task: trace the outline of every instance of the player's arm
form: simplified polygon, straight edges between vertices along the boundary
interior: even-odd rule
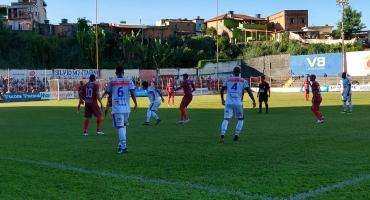
[[[267,88],[268,92],[268,97],[270,97],[270,86],[268,84],[268,90]]]
[[[222,86],[220,93],[221,97],[222,105],[225,105],[224,94],[225,91],[227,87],[226,86]]]
[[[249,88],[251,87],[248,87],[244,89],[247,91],[247,92],[250,98],[253,102],[253,107],[257,106],[256,105],[256,103],[251,89]]]
[[[157,91],[159,94],[161,98],[162,102],[164,102],[164,99],[162,95],[160,90],[157,90]]]
[[[180,87],[176,88],[174,88],[174,92],[175,91],[179,90],[183,88],[183,85],[181,83]]]
[[[135,105],[134,108],[134,109],[136,113],[138,109],[137,105],[137,102],[135,92],[135,90],[130,90],[131,97]]]
[[[258,88],[257,97],[259,97],[260,93],[260,88]],[[243,89],[243,91],[244,91],[244,90]]]
[[[349,96],[351,91],[351,87],[352,85],[350,81],[349,82],[348,86],[349,88],[348,89],[347,96]]]

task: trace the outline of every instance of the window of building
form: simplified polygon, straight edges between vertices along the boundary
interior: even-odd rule
[[[174,27],[177,28],[178,28],[178,25],[176,23]]]
[[[290,18],[290,23],[293,24],[294,24],[294,18]]]
[[[274,22],[272,22],[271,25],[274,30]]]
[[[301,20],[302,25],[303,24],[305,24],[305,19],[303,17]]]

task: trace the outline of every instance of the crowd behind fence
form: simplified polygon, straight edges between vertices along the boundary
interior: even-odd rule
[[[81,81],[87,83],[89,79],[58,79],[59,87],[53,82],[53,88],[51,89],[50,81],[46,78],[32,77],[28,77],[25,79],[18,80],[11,78],[0,76],[0,93],[8,93],[6,92],[14,93],[37,92],[47,92],[52,90],[55,91],[58,89],[60,91],[77,91]],[[300,87],[305,79],[306,80],[307,76],[301,75],[288,75],[284,76],[265,76],[267,81],[271,87]],[[220,78],[213,79],[209,76],[189,76],[189,79],[192,80],[196,88],[206,88],[209,90],[220,90],[225,79],[218,79]],[[178,78],[154,78],[148,82],[155,84],[156,89],[166,89],[169,81],[173,82],[175,88],[180,86],[182,80]],[[338,75],[319,75],[317,78],[321,85],[337,85],[342,78]],[[350,77],[353,85],[365,85],[370,84],[370,78],[367,76],[359,76],[355,77]],[[261,81],[261,76],[257,76],[255,77],[245,78],[251,87],[257,87]],[[142,80],[138,77],[131,77],[136,89],[141,89]],[[107,84],[112,77],[104,79],[99,79],[98,82],[102,90],[104,90]],[[291,80],[289,85],[289,80]]]

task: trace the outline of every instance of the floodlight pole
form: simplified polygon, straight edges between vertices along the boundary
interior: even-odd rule
[[[97,72],[98,74],[99,66],[99,59],[98,44],[98,0],[96,0],[96,66]]]
[[[219,51],[218,36],[218,27],[219,29],[218,25],[219,21],[218,16],[218,0],[216,0],[216,21],[217,19],[216,27],[217,31],[216,29],[216,78],[218,78],[218,67]]]
[[[350,0],[337,0],[337,6],[341,6],[342,8],[342,26],[341,31],[342,47],[342,72],[346,72],[346,56],[345,52],[344,35],[344,10],[346,5],[347,7],[350,3]]]

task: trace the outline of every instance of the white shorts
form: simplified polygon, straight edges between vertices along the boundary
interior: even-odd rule
[[[161,102],[154,102],[150,103],[150,104],[148,109],[153,111],[157,111],[159,108],[161,104]]]
[[[124,124],[128,122],[128,119],[129,113],[115,113],[112,115],[113,119],[113,127],[123,127],[126,125]]]
[[[346,92],[342,94],[342,101],[346,101],[351,102],[352,96],[352,92],[350,92],[349,96],[345,95],[348,94]]]
[[[232,118],[232,116],[235,116],[235,118],[244,118],[244,112],[243,107],[242,105],[238,105],[228,104],[229,105],[225,105],[224,114],[224,118]]]

